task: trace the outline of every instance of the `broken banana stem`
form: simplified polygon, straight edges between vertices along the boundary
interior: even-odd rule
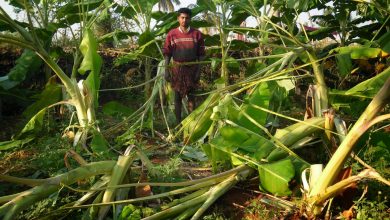
[[[91,163],[55,177],[46,179],[44,184],[34,187],[21,193],[17,196],[11,200],[0,207],[0,217],[3,217],[4,220],[8,220],[15,219],[16,215],[20,212],[29,207],[36,202],[46,198],[53,193],[60,189],[62,182],[69,185],[74,183],[81,179],[85,179],[94,176],[102,174],[110,173],[115,164],[115,161],[102,161],[100,162]]]

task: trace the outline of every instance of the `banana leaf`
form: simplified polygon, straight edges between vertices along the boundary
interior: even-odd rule
[[[83,40],[80,45],[80,50],[84,57],[79,69],[78,68],[78,72],[83,75],[89,72],[88,76],[86,80],[86,84],[91,91],[93,96],[94,103],[94,107],[97,108],[98,106],[98,91],[100,87],[100,78],[99,76],[102,63],[102,59],[97,52],[98,47],[97,42],[91,30],[87,28],[84,32]]]
[[[210,127],[212,123],[212,119],[210,118],[213,112],[213,107],[217,105],[218,101],[221,97],[221,93],[211,93],[208,97],[204,102],[182,121],[184,139],[190,143],[198,140],[206,134]]]
[[[26,49],[25,49],[22,54],[16,61],[16,65],[11,69],[9,73],[5,76],[0,77],[0,85],[4,90],[8,90],[16,86],[26,79],[27,77],[31,75],[35,72],[38,71],[42,63],[42,61],[38,55],[33,51]]]
[[[81,2],[79,1],[71,1],[69,2],[58,10],[57,12],[57,16],[60,18],[70,14],[74,14],[76,13],[92,11],[93,10],[100,6],[103,2],[103,0],[86,0]]]
[[[51,80],[49,80],[49,81],[46,85],[44,90],[37,97],[38,99],[34,103],[27,107],[25,111],[21,114],[27,118],[31,118],[40,111],[40,110],[58,102],[62,100],[62,89],[61,85],[57,84]]]
[[[220,136],[211,141],[209,151],[205,151],[208,157],[213,156],[217,162],[230,161],[235,165],[245,162],[247,162],[257,168],[259,173],[260,183],[259,187],[264,190],[273,194],[280,195],[288,195],[292,193],[289,187],[289,183],[295,176],[303,171],[309,164],[303,160],[288,148],[298,141],[320,130],[324,125],[324,119],[320,118],[314,118],[306,121],[294,124],[284,129],[278,130],[272,138],[274,140],[268,140],[264,137],[251,131],[249,128],[235,124],[234,126],[228,125],[220,129]],[[215,147],[214,155],[210,154]]]

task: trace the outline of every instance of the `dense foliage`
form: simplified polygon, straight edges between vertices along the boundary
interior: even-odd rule
[[[171,219],[200,219],[214,202],[241,181],[257,180],[256,185],[264,196],[259,201],[278,210],[279,214],[260,212],[264,207],[256,203],[248,208],[251,218],[271,218],[285,216],[313,218],[328,218],[339,215],[345,218],[389,218],[386,196],[389,191],[389,141],[388,129],[390,90],[390,9],[387,1],[316,1],[199,0],[191,7],[193,15],[191,26],[203,30],[208,58],[200,63],[203,74],[198,94],[199,106],[175,127],[172,107],[173,92],[164,78],[164,64],[161,46],[167,32],[177,26],[176,14],[172,10],[172,1],[119,1],[103,0],[63,1],[39,0],[30,1],[8,0],[18,17],[12,16],[0,6],[0,49],[21,48],[20,56],[0,77],[0,107],[9,106],[18,110],[12,116],[2,115],[2,120],[14,123],[0,143],[1,169],[0,180],[25,185],[31,188],[17,188],[0,181],[0,217],[5,219],[53,217],[92,219]],[[206,169],[205,177],[188,180],[184,174],[185,165]],[[31,170],[12,177],[23,165],[12,159],[18,154],[30,156]],[[298,17],[315,13],[302,25]],[[339,196],[345,201],[344,206],[336,203]],[[253,21],[248,27],[241,24],[247,20]],[[364,178],[374,180],[361,183]],[[377,211],[369,211],[376,204]]]

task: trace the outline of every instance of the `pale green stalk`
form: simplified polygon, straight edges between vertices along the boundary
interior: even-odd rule
[[[17,197],[21,195],[22,195],[23,191],[22,193],[18,193],[10,195],[0,197],[0,204],[2,204],[8,202]]]
[[[122,189],[118,189],[116,193],[115,198],[116,201],[128,199],[129,198],[130,188],[120,188]],[[121,205],[114,206],[113,209],[113,213],[114,219],[118,216],[120,215],[123,210],[125,206],[124,204],[119,204]],[[129,175],[126,175],[123,180],[123,182],[127,183],[130,182],[130,178]]]
[[[182,220],[189,219],[201,206],[201,204],[199,204],[194,206],[193,206],[189,208],[183,212],[177,217],[176,216],[175,220]]]
[[[198,219],[216,200],[238,182],[246,178],[253,170],[253,169],[247,166],[243,166],[243,170],[239,171],[227,178],[222,180],[216,185],[212,187],[207,191],[204,189],[198,191],[179,200],[182,203],[174,202],[175,206],[169,208],[164,210],[144,219],[144,220],[161,219],[171,217],[179,213],[185,213],[177,217],[182,220],[183,215],[188,217],[194,213],[195,213],[192,219]],[[197,211],[194,207],[198,207],[200,203],[203,203]],[[187,209],[189,211],[183,211]]]
[[[83,215],[83,220],[86,219],[96,219],[96,217],[99,211],[99,207],[95,206],[90,206]],[[104,194],[104,192],[100,192],[93,201],[92,204],[96,204],[101,202]]]
[[[121,156],[119,156],[118,160],[115,166],[111,175],[111,179],[108,184],[108,186],[114,186],[120,184],[123,180],[128,171],[129,168],[134,159],[134,157],[132,153],[131,155]],[[113,200],[115,196],[116,189],[114,188],[108,188],[105,192],[101,203],[105,203],[113,201]],[[99,218],[97,219],[104,219],[110,208],[109,206],[104,206],[106,207],[102,207],[99,211]]]
[[[112,189],[125,188],[130,187],[145,186],[149,185],[150,186],[159,186],[172,187],[189,186],[194,185],[200,183],[206,182],[210,180],[217,180],[224,179],[228,176],[246,169],[246,165],[242,165],[227,171],[207,177],[200,179],[191,180],[182,182],[167,183],[155,182],[148,182],[136,183],[124,184],[107,187],[85,190],[80,190],[74,189],[68,186],[65,186],[68,188],[74,191],[81,192],[90,192],[104,190],[111,188]]]
[[[236,184],[240,181],[246,179],[246,178],[253,170],[252,168],[248,167],[248,169],[234,175],[228,178],[224,181],[210,189],[208,195],[209,193],[209,195],[207,199],[204,203],[193,216],[190,220],[196,220],[200,218],[204,213],[216,200],[230,189]]]
[[[209,195],[209,192],[203,194],[202,195],[187,201],[175,206],[165,210],[157,213],[151,216],[145,218],[142,220],[158,220],[170,217],[170,216],[174,215],[199,204],[205,201]]]
[[[145,154],[139,149],[137,149],[136,153],[139,158],[141,159],[143,167],[144,166],[145,166],[151,175],[158,176],[161,174],[155,169],[154,170],[154,166],[153,164]]]
[[[90,191],[87,193],[79,199],[73,204],[73,206],[77,206],[82,204],[92,198],[98,191]],[[110,180],[110,176],[106,175],[100,178],[102,179],[98,181],[91,187],[91,189],[95,189],[100,188],[106,185]]]
[[[104,206],[120,204],[128,204],[145,201],[158,199],[160,198],[177,195],[180,194],[197,190],[206,187],[214,185],[220,182],[222,180],[218,179],[212,179],[207,181],[206,181],[193,185],[188,186],[180,189],[174,190],[168,192],[150,196],[139,198],[125,200],[119,201],[110,202],[93,204],[76,206],[74,207],[68,207],[64,209],[70,209],[87,208],[93,206]]]
[[[227,64],[226,62],[228,49],[226,43],[227,45],[227,37],[224,30],[223,29],[224,26],[226,26],[226,14],[225,16],[226,10],[226,6],[225,2],[221,1],[220,4],[222,19],[217,22],[219,24],[218,26],[220,35],[221,43],[221,52],[222,56],[221,71],[221,77],[223,77],[225,82],[225,86],[229,84],[229,78]]]
[[[34,49],[29,43],[29,42],[23,40],[18,38],[2,34],[0,34],[0,42],[3,42],[18,46],[25,48],[27,48],[31,50],[35,50]]]
[[[34,186],[38,186],[43,184],[47,182],[47,179],[36,179],[22,178],[10,176],[0,174],[0,180],[13,183],[25,185],[33,187]]]
[[[382,177],[374,170],[370,169],[366,169],[358,174],[359,175],[352,176],[342,180],[329,187],[323,192],[322,192],[313,198],[315,201],[315,205],[322,205],[326,200],[335,196],[342,192],[344,190],[352,184],[353,184],[363,179],[368,178],[377,180],[382,182],[390,186],[390,182],[386,180]]]
[[[177,205],[182,204],[182,203],[197,197],[200,196],[208,191],[208,188],[203,188],[201,189],[183,197],[178,199],[173,200],[172,202],[168,204],[161,207],[162,211],[163,210],[173,207]]]

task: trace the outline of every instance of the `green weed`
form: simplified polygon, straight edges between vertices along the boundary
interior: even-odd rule
[[[180,169],[179,169],[183,161],[179,158],[173,158],[163,164],[158,165],[153,168],[154,170],[155,171],[150,173],[157,173],[159,174],[158,178],[157,176],[151,177],[154,179],[164,182],[176,182],[183,179],[180,174]]]
[[[389,220],[390,218],[390,210],[388,206],[385,201],[370,201],[365,198],[362,199],[355,204],[356,215],[356,219],[361,220],[374,220],[378,219]]]
[[[250,204],[245,210],[245,218],[243,218],[248,220],[257,219],[280,219],[281,215],[281,211],[277,208],[272,206],[268,206],[258,200],[252,200]]]

